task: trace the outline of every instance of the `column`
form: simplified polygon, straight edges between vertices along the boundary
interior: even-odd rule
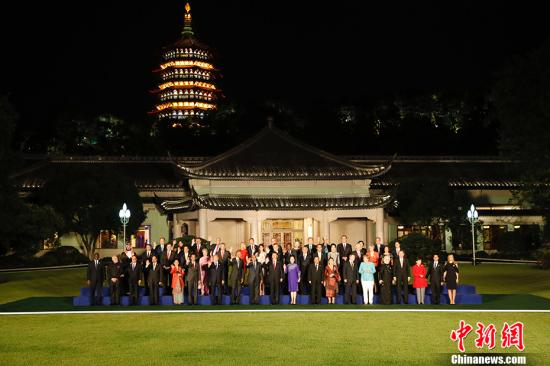
[[[207,227],[208,223],[207,214],[207,209],[199,209],[199,229],[198,236],[202,238],[207,239]]]
[[[325,238],[326,242],[330,243],[330,221],[327,215],[326,211],[324,211],[321,220],[321,238]]]
[[[376,237],[380,237],[381,238],[383,243],[387,245],[386,240],[387,239],[384,234],[384,209],[382,208],[378,208],[374,210],[376,211],[375,215],[375,221]]]
[[[250,235],[255,241],[255,243],[260,243],[259,237],[258,234],[258,221],[257,217],[252,217],[254,218],[249,219],[250,225]]]
[[[367,239],[366,237],[367,242],[366,244],[368,245],[376,243],[375,242],[375,238],[373,237],[374,231],[373,225],[371,220],[367,219],[366,223],[367,233]]]
[[[174,238],[178,238],[181,237],[181,222],[178,220],[174,219],[173,222],[173,236]]]

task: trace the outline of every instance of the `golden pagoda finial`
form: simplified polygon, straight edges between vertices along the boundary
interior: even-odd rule
[[[191,11],[190,13],[191,8],[189,2],[186,2],[185,6],[184,23],[184,28],[182,34],[182,35],[187,36],[191,36],[193,35],[192,24]]]

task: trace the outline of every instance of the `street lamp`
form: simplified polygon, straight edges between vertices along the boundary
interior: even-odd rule
[[[479,216],[477,211],[473,203],[470,207],[470,209],[467,213],[467,218],[471,225],[472,239],[473,262],[474,267],[476,264],[476,253],[475,232],[475,225],[479,220]]]
[[[126,226],[128,223],[131,215],[130,211],[127,207],[126,203],[124,203],[122,208],[119,212],[119,217],[123,226],[123,242],[125,245],[126,233]]]

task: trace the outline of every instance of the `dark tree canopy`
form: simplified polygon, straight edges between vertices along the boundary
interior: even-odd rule
[[[493,95],[497,116],[501,124],[499,146],[503,154],[511,158],[521,161],[516,172],[526,184],[525,189],[518,193],[518,199],[531,203],[534,207],[544,211],[548,222],[550,205],[550,54],[550,40],[540,48],[524,57],[517,59],[502,72],[498,82],[494,88]]]
[[[90,256],[94,253],[96,242],[101,230],[109,230],[122,231],[118,213],[125,202],[132,213],[126,232],[134,232],[145,219],[142,202],[137,189],[133,181],[107,168],[96,167],[88,172],[78,169],[67,169],[46,183],[40,194],[40,201],[52,206],[63,215],[65,222],[64,232],[75,232],[81,241],[81,245],[85,254]]]

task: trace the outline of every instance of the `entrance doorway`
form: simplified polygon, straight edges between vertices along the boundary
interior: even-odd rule
[[[303,243],[304,231],[304,219],[269,219],[262,222],[262,233],[263,243],[268,246],[271,242],[271,239],[277,239],[278,244],[293,244],[296,239]]]

